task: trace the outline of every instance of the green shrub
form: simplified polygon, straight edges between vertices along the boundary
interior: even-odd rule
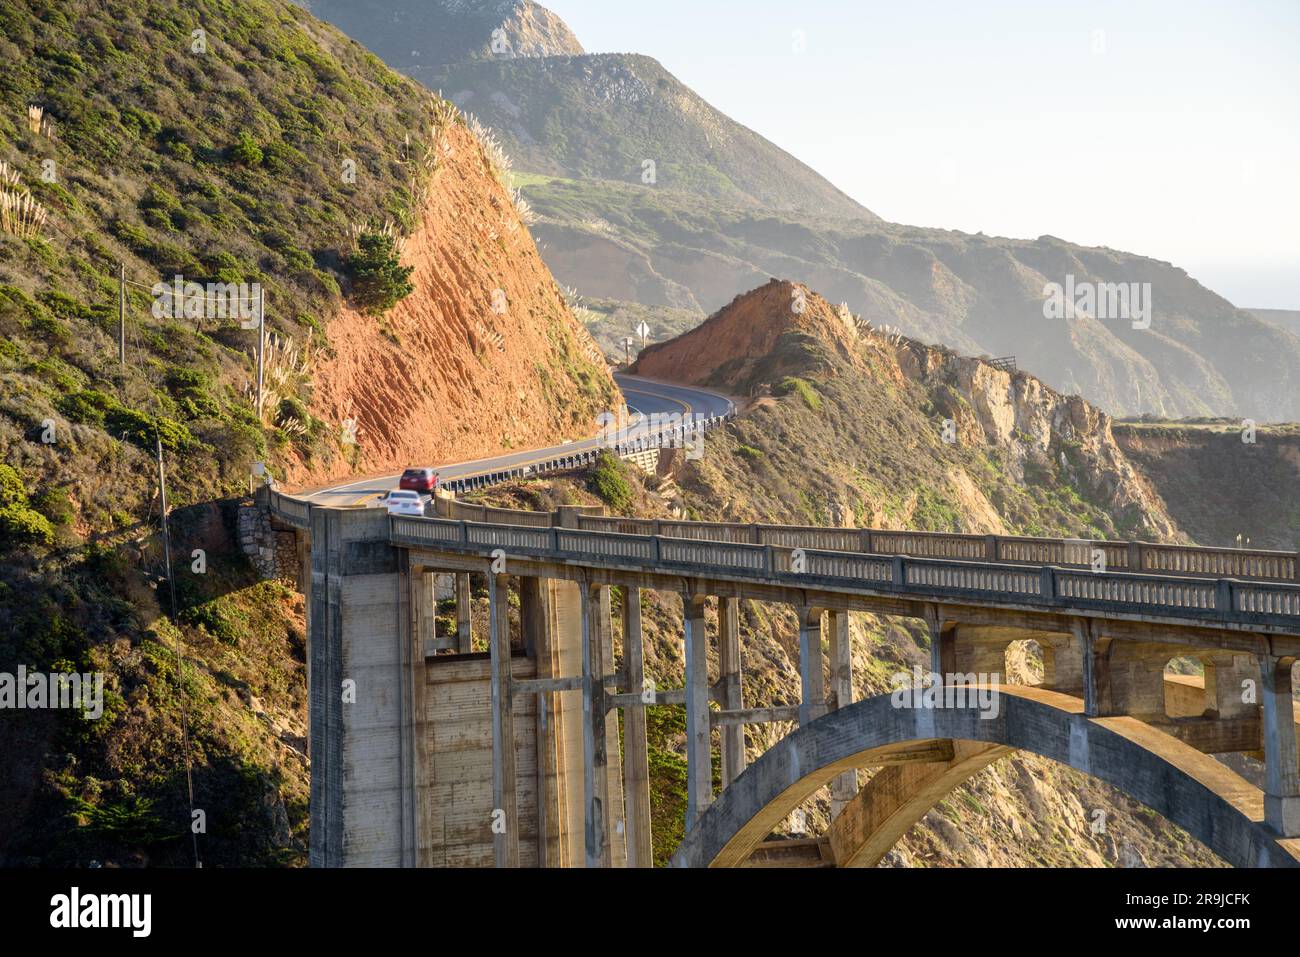
[[[358,241],[358,250],[344,259],[344,267],[351,282],[353,299],[365,312],[381,315],[415,290],[409,279],[414,267],[402,267],[393,237],[380,233],[363,233]]]
[[[631,506],[633,499],[632,489],[626,478],[623,463],[608,450],[602,450],[596,462],[592,467],[588,475],[587,484],[589,490],[617,512],[624,512]]]
[[[54,532],[49,520],[43,515],[24,505],[11,505],[0,508],[0,542],[7,544],[39,544],[48,546],[53,542]]]
[[[0,464],[0,507],[5,507],[16,504],[26,504],[28,500],[28,495],[25,483],[17,470],[8,465]]]
[[[232,161],[240,165],[251,167],[260,166],[264,157],[263,152],[247,132],[243,132],[235,145],[230,148],[230,157]]]
[[[812,411],[820,411],[822,404],[822,399],[809,382],[797,377],[790,376],[785,378],[773,389],[778,396],[784,396],[796,393]]]
[[[92,425],[102,425],[107,411],[116,406],[116,401],[98,390],[83,390],[60,397],[56,404],[59,411],[70,420],[81,424]]]

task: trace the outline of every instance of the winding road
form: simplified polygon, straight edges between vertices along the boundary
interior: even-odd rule
[[[693,387],[664,383],[625,374],[616,374],[615,379],[623,393],[630,413],[651,416],[655,414],[700,414],[706,416],[722,416],[735,410],[732,400],[718,393]],[[594,437],[546,448],[517,451],[494,457],[458,463],[436,464],[442,482],[547,461],[565,453],[575,453],[599,447],[601,440]],[[321,505],[339,506],[356,504],[384,493],[396,487],[401,476],[399,472],[343,484],[304,494],[302,497]],[[629,428],[629,438],[652,431],[648,422]],[[414,467],[422,463],[410,463]]]

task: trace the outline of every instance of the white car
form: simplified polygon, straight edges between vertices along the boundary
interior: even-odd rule
[[[425,513],[424,503],[419,492],[405,490],[392,490],[385,496],[385,504],[389,515],[399,515],[423,517]]]

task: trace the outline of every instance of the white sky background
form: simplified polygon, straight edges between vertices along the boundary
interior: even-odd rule
[[[801,159],[865,206],[890,221],[1015,237],[1057,236],[1083,245],[1105,245],[1173,262],[1239,306],[1300,309],[1300,0],[756,0],[540,0],[568,23],[589,52],[637,52],[654,57],[717,108]],[[807,51],[795,53],[794,31],[803,31]]]

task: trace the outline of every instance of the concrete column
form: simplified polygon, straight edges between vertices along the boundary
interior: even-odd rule
[[[548,851],[547,866],[580,867],[585,864],[585,798],[584,745],[587,721],[583,710],[585,695],[581,689],[542,696],[548,700],[547,712],[550,734],[554,742],[553,786],[556,798],[556,814],[548,829],[553,842]],[[583,587],[576,582],[548,578],[545,583],[547,614],[547,636],[550,644],[553,673],[546,677],[569,677],[583,674]]]
[[[605,802],[608,838],[610,844],[611,866],[620,868],[627,867],[626,826],[621,771],[619,726],[617,712],[609,706],[607,696],[605,710],[606,797]],[[601,585],[597,593],[597,621],[600,631],[601,664],[600,674],[603,678],[615,674],[611,586]],[[612,712],[614,716],[613,721],[608,718]]]
[[[1264,749],[1265,753],[1265,819],[1267,824],[1284,837],[1300,837],[1300,778],[1297,763],[1297,745],[1291,673],[1295,659],[1265,655],[1260,657]]]
[[[708,643],[705,620],[705,597],[683,594],[684,615],[687,787],[686,829],[691,830],[712,801],[711,727],[709,714]]]
[[[956,623],[942,621],[934,614],[927,613],[926,620],[931,642],[931,671],[940,676],[940,683],[946,682],[947,676],[959,673]],[[1004,644],[1002,653],[995,652],[999,665],[997,670],[1005,670]]]
[[[1243,684],[1247,680],[1255,680],[1259,664],[1252,655],[1233,655],[1224,653],[1205,656],[1201,659],[1205,667],[1205,686],[1209,705],[1217,711],[1219,718],[1233,718],[1251,714],[1258,706],[1246,703]]]
[[[724,710],[743,710],[743,672],[739,634],[739,598],[723,597],[718,600],[720,681]],[[746,768],[744,725],[727,725],[720,728],[721,746],[722,784],[726,788]]]
[[[831,610],[830,615],[830,668],[831,706],[836,709],[848,706],[853,700],[851,647],[849,626],[850,620],[848,610]],[[850,770],[833,779],[831,787],[831,811],[833,820],[852,801],[857,791],[857,770]]]
[[[1072,636],[1075,648],[1079,656],[1086,716],[1091,717],[1113,715],[1113,708],[1110,684],[1110,652],[1112,640],[1098,635],[1091,623],[1085,620],[1077,620],[1072,623]]]
[[[623,709],[624,735],[624,790],[627,852],[628,867],[649,867],[653,866],[646,715],[643,707]],[[623,654],[628,683],[627,692],[644,693],[645,688],[640,596],[640,588],[628,586],[623,589],[622,619],[623,623]]]
[[[826,713],[824,661],[821,622],[823,609],[814,607],[798,607],[797,612],[799,621],[800,665],[802,699],[799,709],[799,724],[805,725]]]
[[[381,510],[312,509],[311,630],[307,645],[311,661],[309,697],[312,759],[310,858],[311,866],[410,866],[419,863],[420,837],[414,795],[422,782],[413,744],[426,732],[422,702],[424,664],[422,651],[412,632],[409,571],[402,552],[388,543],[387,517]]]
[[[546,628],[547,622],[546,593],[542,579],[531,577],[519,577],[518,581],[520,609],[521,637],[524,649],[529,657],[539,657],[547,645]]]
[[[455,587],[457,630],[457,651],[461,654],[469,654],[472,650],[470,573],[456,573],[455,578]]]
[[[609,832],[608,781],[605,690],[603,686],[603,647],[604,629],[599,625],[601,586],[587,584],[584,588],[582,608],[582,640],[584,732],[583,739],[585,860],[587,867],[610,867],[612,862]]]
[[[567,864],[561,843],[563,819],[557,772],[559,762],[558,693],[538,693],[536,710],[537,778],[538,867],[563,867]],[[553,633],[550,625],[549,591],[547,579],[526,577],[519,579],[520,595],[521,629],[525,646],[536,661],[536,676],[540,679],[561,677]]]
[[[426,641],[433,641],[436,637],[436,583],[437,575],[433,572],[421,569],[418,574],[417,584],[418,600],[418,629],[417,633],[422,644]]]
[[[493,802],[492,823],[494,858],[496,867],[518,867],[520,862],[519,847],[519,819],[516,790],[515,736],[511,687],[511,656],[509,634],[507,588],[505,577],[489,573],[487,577],[490,608],[491,699],[492,717],[492,774]]]

